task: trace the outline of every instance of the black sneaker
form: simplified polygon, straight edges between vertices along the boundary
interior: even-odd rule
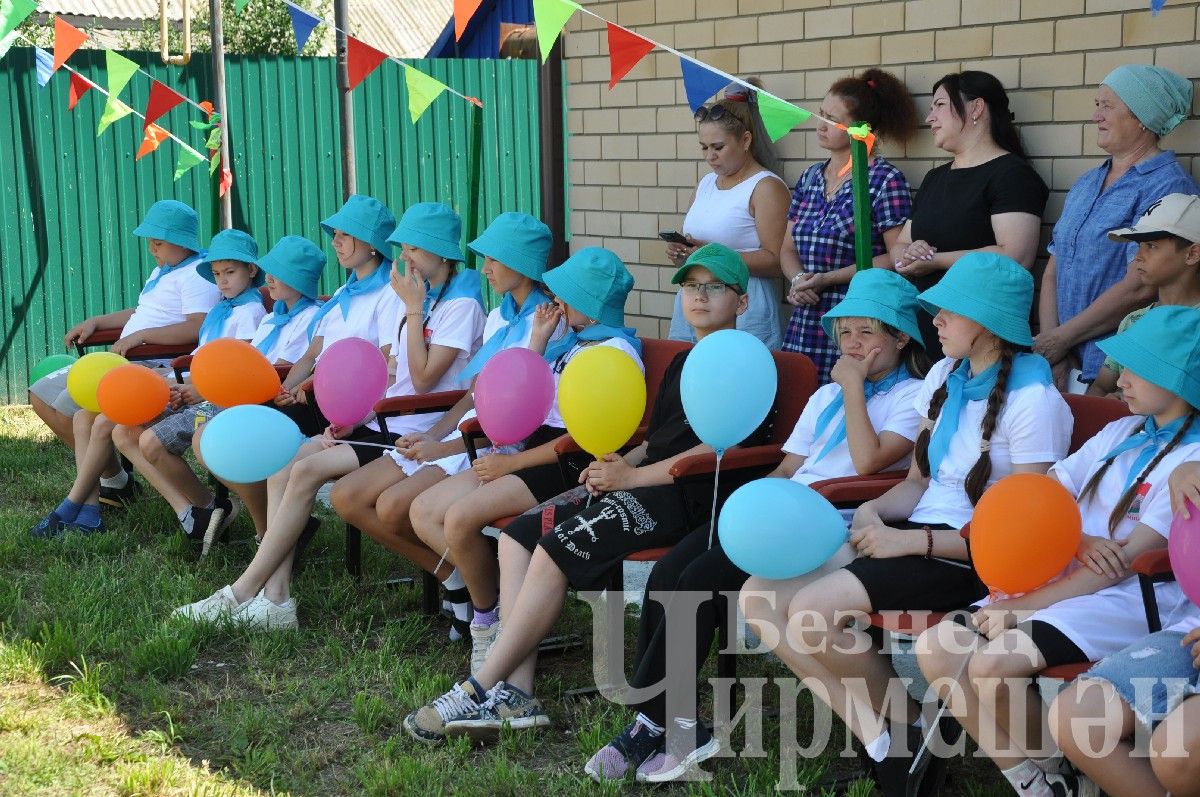
[[[185,531],[186,536],[192,541],[201,543],[200,559],[205,558],[215,540],[227,538],[228,529],[240,510],[240,501],[236,506],[232,499],[227,498],[217,501],[212,508],[201,508],[193,507],[191,511],[192,527],[190,531]]]
[[[130,473],[126,485],[120,488],[101,486],[99,492],[99,502],[103,505],[114,508],[125,508],[139,498],[142,488]]]

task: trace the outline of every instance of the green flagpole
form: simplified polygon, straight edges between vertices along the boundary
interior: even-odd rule
[[[862,271],[872,267],[872,245],[868,166],[869,155],[865,141],[852,136],[851,142],[853,211],[856,271]]]

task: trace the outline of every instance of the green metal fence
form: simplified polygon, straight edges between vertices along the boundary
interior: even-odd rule
[[[152,262],[141,241],[129,234],[150,204],[161,198],[177,198],[201,210],[203,238],[215,231],[215,190],[203,165],[173,183],[177,144],[169,141],[135,164],[142,123],[135,115],[118,121],[97,141],[95,131],[104,97],[93,90],[69,113],[67,70],[61,70],[44,89],[37,85],[32,49],[12,49],[0,63],[0,371],[0,403],[24,403],[28,371],[45,355],[61,351],[64,331],[83,317],[134,305]],[[477,195],[474,227],[480,228],[501,211],[518,210],[538,215],[541,207],[536,61],[412,60],[416,67],[485,104],[480,185],[469,180],[472,106],[448,93],[437,100],[415,126],[409,120],[402,70],[387,62],[354,91],[357,190],[380,198],[398,213],[416,201],[444,201],[466,215],[471,195]],[[341,204],[341,174],[334,59],[233,56],[226,65],[230,141],[234,175],[234,224],[254,234],[263,250],[284,234],[302,234],[325,246],[334,265],[333,249],[317,223]],[[150,53],[124,53],[157,78],[195,100],[212,96],[208,54],[197,54],[186,68],[161,66]],[[187,125],[203,115],[185,103],[159,122],[202,152],[204,135]],[[102,51],[79,51],[70,64],[99,85],[106,84]],[[151,81],[136,74],[124,99],[139,112],[145,107]],[[324,275],[322,290],[330,293],[344,278],[333,264]]]

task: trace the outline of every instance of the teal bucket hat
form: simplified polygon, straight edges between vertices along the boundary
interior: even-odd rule
[[[321,274],[327,263],[327,257],[323,250],[314,243],[300,236],[291,235],[282,237],[269,252],[260,259],[258,264],[261,270],[296,290],[306,297],[316,299],[318,295],[318,284]]]
[[[917,319],[917,290],[910,281],[892,271],[879,268],[869,268],[855,274],[850,283],[845,298],[825,314],[821,320],[822,326],[830,340],[836,340],[834,322],[837,318],[854,317],[875,319],[906,334],[919,345],[924,346]]]
[[[393,214],[384,204],[369,196],[358,194],[349,197],[339,211],[321,222],[322,230],[332,236],[337,229],[368,244],[380,254],[390,259],[393,247],[388,238],[396,226],[396,220]]]
[[[1149,310],[1123,332],[1096,343],[1100,349],[1124,368],[1183,399],[1194,408],[1200,409],[1200,310],[1184,306],[1158,306]]]
[[[197,266],[196,272],[206,280],[215,284],[211,263],[223,260],[229,260],[258,265],[258,246],[252,236],[240,230],[228,229],[217,233],[211,240],[203,262]],[[251,282],[254,287],[261,287],[265,281],[265,275],[260,266]]]
[[[937,284],[919,294],[918,301],[927,312],[935,315],[940,308],[971,319],[1002,339],[1020,346],[1031,346],[1033,341],[1029,321],[1034,291],[1033,279],[1029,272],[1014,260],[998,253],[970,252],[962,257],[951,267]]]
[[[468,244],[468,248],[477,255],[491,258],[535,281],[541,281],[545,272],[552,244],[552,234],[549,227],[537,219],[527,214],[518,212],[506,212],[497,216],[482,234]]]
[[[201,251],[199,240],[199,219],[197,213],[190,206],[175,200],[160,200],[150,207],[143,220],[133,231],[134,236],[161,240],[194,252]]]
[[[465,259],[460,243],[462,226],[460,216],[445,203],[416,203],[405,211],[388,240],[393,243],[414,246],[451,261],[461,261]]]
[[[544,278],[545,285],[569,306],[606,326],[624,327],[624,310],[626,299],[635,281],[621,259],[614,253],[602,247],[587,247],[574,254],[558,267],[546,272]]]

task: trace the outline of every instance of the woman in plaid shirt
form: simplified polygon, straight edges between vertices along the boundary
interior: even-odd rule
[[[837,343],[826,336],[819,319],[845,297],[846,288],[855,271],[853,204],[850,174],[850,139],[845,130],[823,122],[817,126],[817,141],[831,156],[806,170],[796,185],[789,210],[787,230],[780,253],[781,267],[791,283],[787,298],[794,307],[782,349],[804,353],[816,363],[821,383],[828,383],[830,370],[839,357]],[[889,72],[870,68],[860,75],[836,80],[821,103],[820,116],[844,126],[866,121],[876,134],[898,144],[909,140],[916,130],[917,118],[913,99],[902,82]],[[911,213],[911,191],[904,174],[882,157],[872,157],[869,167],[869,191],[871,199],[872,250],[877,266],[889,266],[887,254]]]

